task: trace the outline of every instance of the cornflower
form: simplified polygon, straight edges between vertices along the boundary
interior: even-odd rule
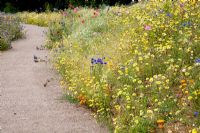
[[[105,58],[104,56],[104,58],[100,59],[102,58],[96,58],[98,59],[93,58],[91,59],[91,63],[94,64],[103,64],[101,65],[106,64],[108,63],[103,61]]]
[[[195,111],[194,114],[195,118],[196,117],[199,115],[199,112]]]

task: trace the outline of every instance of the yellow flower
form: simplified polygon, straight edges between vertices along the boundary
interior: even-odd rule
[[[164,123],[164,120],[163,119],[159,119],[158,121],[157,119],[157,123]]]
[[[189,95],[188,100],[192,100],[193,98],[194,97],[190,96]]]
[[[157,112],[158,110],[158,108],[155,108],[154,111]]]
[[[138,84],[141,84],[143,82],[140,80],[139,79]]]
[[[188,91],[185,91],[185,94],[188,94]]]
[[[191,74],[188,72],[186,72],[185,75],[188,76]]]
[[[153,114],[153,111],[151,110],[147,110],[147,114]]]
[[[133,93],[132,96],[136,96],[136,93]]]
[[[136,120],[133,121],[137,124],[139,123],[138,119],[137,118]]]
[[[193,5],[197,3],[199,1],[197,0],[190,0],[191,5]]]
[[[161,81],[156,81],[156,84],[159,85],[161,84]]]
[[[193,130],[192,128],[192,133],[198,133],[196,128],[194,128]]]
[[[153,82],[153,78],[150,78],[149,81],[152,82]]]
[[[140,116],[142,116],[144,114],[143,110],[140,110]]]
[[[180,81],[182,84],[187,82],[186,81],[186,79],[185,81],[184,79]]]

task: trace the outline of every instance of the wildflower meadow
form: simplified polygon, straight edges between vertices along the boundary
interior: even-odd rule
[[[62,78],[60,82],[61,86],[66,92],[66,97],[72,98],[80,104],[89,108],[93,112],[95,117],[101,122],[109,126],[111,132],[118,133],[176,132],[187,132],[196,133],[200,132],[200,41],[200,29],[199,25],[200,21],[200,7],[198,1],[180,1],[153,1],[143,2],[129,6],[123,6],[103,7],[98,9],[78,7],[65,10],[54,13],[47,13],[37,14],[25,12],[17,15],[25,22],[44,26],[48,26],[46,46],[51,50],[52,60],[55,68],[60,74]],[[37,19],[40,14],[42,19]]]

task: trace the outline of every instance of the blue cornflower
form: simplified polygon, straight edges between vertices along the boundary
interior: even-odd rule
[[[191,26],[191,22],[189,21],[187,22],[182,23],[183,28],[184,27],[189,26]]]
[[[200,58],[199,58],[195,60],[195,63],[200,63]]]
[[[91,58],[91,62],[92,64],[96,64],[97,61],[95,60],[97,59]]]
[[[200,113],[195,111],[194,114],[194,115],[196,118],[199,114]]]
[[[103,64],[101,65],[106,64],[108,63],[103,61],[105,58],[104,56],[103,58],[99,58],[95,59],[96,58],[91,58],[91,63],[94,64]]]
[[[187,27],[187,23],[185,22],[181,25],[185,27],[186,25]]]
[[[97,61],[97,63],[103,64],[103,60],[100,58],[98,58]]]
[[[189,26],[191,26],[191,22],[189,20],[188,25]]]
[[[172,17],[172,14],[171,13],[167,13],[166,16],[171,17]]]

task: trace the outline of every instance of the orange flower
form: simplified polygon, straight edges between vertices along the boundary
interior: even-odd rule
[[[81,93],[78,97],[78,98],[80,102],[78,102],[82,105],[86,103],[86,100],[85,95],[84,97]]]
[[[194,84],[194,80],[189,80],[190,84]]]
[[[158,127],[161,129],[165,128],[164,127],[164,120],[160,119],[158,120],[157,121]]]
[[[179,82],[183,84],[186,83],[186,79],[185,81],[184,79]]]

